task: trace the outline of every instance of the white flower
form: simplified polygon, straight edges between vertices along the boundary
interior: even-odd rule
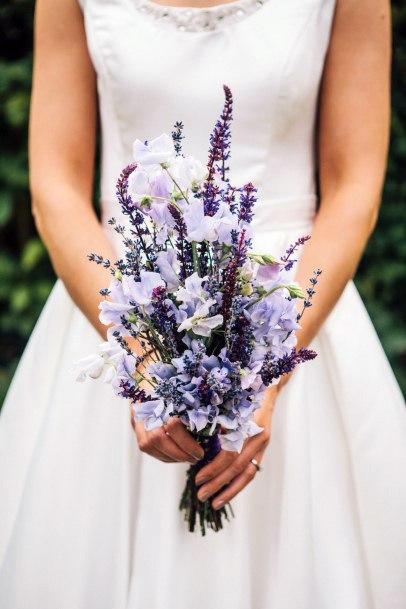
[[[171,164],[169,169],[171,174],[182,189],[189,189],[196,190],[199,186],[207,177],[207,168],[203,166],[203,164],[192,156],[185,157],[177,156]]]
[[[223,316],[219,314],[209,317],[209,311],[211,306],[217,302],[213,299],[209,299],[197,306],[193,315],[182,322],[178,328],[179,332],[186,330],[192,330],[197,335],[209,337],[211,333],[211,330],[223,324]]]
[[[111,335],[108,342],[104,342],[100,345],[98,354],[93,354],[81,359],[74,363],[72,370],[76,377],[76,381],[83,382],[88,378],[96,379],[100,377],[105,370],[106,372],[105,382],[111,382],[111,380],[114,375],[109,368],[113,368],[114,371],[125,354],[122,349]]]
[[[76,377],[76,381],[80,382],[84,382],[88,376],[89,377],[95,379],[100,377],[104,369],[104,360],[102,356],[98,354],[94,354],[86,357],[74,363],[72,370]]]
[[[208,293],[202,288],[202,283],[208,278],[206,276],[202,278],[195,272],[185,279],[185,286],[180,288],[179,289],[176,294],[176,299],[181,302],[188,303],[186,302],[191,302],[196,298],[201,301],[205,301],[208,297]]]
[[[256,277],[259,266],[253,259],[247,258],[240,270],[240,275],[242,280],[249,282],[253,281]]]
[[[135,170],[131,173],[128,179],[128,191],[133,201],[137,202],[150,194],[151,190],[148,173],[140,166],[137,166]]]
[[[157,165],[164,163],[168,163],[175,155],[174,145],[172,139],[167,134],[163,134],[156,138],[142,143],[140,140],[136,139],[133,145],[133,152],[134,160],[144,166]]]

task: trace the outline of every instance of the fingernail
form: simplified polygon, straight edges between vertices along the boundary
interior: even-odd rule
[[[193,455],[197,460],[201,460],[203,458],[204,454],[203,452],[203,454],[199,452],[194,453]]]
[[[225,501],[224,500],[220,500],[218,501],[213,504],[213,508],[216,509],[216,510],[221,508],[225,503]]]
[[[195,480],[196,485],[199,486],[205,483],[207,479],[206,477],[200,477],[200,478]]]
[[[206,501],[210,495],[210,492],[208,491],[206,491],[199,496],[198,497],[201,502],[202,502]]]

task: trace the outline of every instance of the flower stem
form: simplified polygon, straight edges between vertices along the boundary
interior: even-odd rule
[[[197,273],[200,278],[201,276],[199,262],[198,254],[197,249],[197,244],[196,242],[192,242],[192,249],[193,259],[194,269]]]
[[[166,167],[165,170],[170,178],[178,189],[182,196],[185,201],[189,204],[189,201],[187,197],[179,185],[171,174]]]
[[[277,290],[282,288],[286,288],[287,290],[287,286],[285,285],[279,285],[277,286],[276,286],[272,289],[266,292],[253,301],[247,304],[245,308],[247,309],[263,299],[264,297],[268,296]]]

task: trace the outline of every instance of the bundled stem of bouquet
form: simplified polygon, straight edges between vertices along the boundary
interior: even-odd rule
[[[305,295],[297,284],[290,281],[289,272],[296,261],[295,253],[310,237],[305,236],[289,247],[281,259],[251,252],[251,227],[257,190],[251,182],[236,188],[228,179],[233,101],[230,89],[224,85],[225,105],[211,135],[208,165],[182,153],[183,123],[176,123],[170,137],[164,134],[147,142],[135,141],[133,149],[135,161],[123,170],[117,184],[117,196],[124,218],[122,225],[114,217],[109,221],[124,242],[124,258],[113,263],[96,254],[90,254],[89,259],[111,270],[113,277],[108,288],[101,290],[100,320],[108,326],[108,341],[101,345],[100,353],[77,362],[77,380],[104,375],[117,394],[131,402],[136,423],[142,421],[147,431],[165,425],[171,417],[177,417],[204,448],[205,456],[197,465],[190,467],[180,505],[192,532],[198,519],[203,536],[207,527],[218,531],[233,512],[229,504],[216,511],[211,505],[212,498],[202,503],[197,496],[196,473],[223,449],[240,452],[247,437],[261,433],[262,429],[254,422],[254,411],[260,407],[266,389],[299,364],[317,356],[311,349],[296,350],[298,323],[305,309],[311,305],[320,270],[315,271]],[[297,302],[302,299],[303,310],[298,313]],[[129,346],[136,341],[137,353]]]

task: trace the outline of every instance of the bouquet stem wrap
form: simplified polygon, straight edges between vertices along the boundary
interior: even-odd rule
[[[204,537],[207,527],[212,529],[216,532],[223,528],[223,519],[230,520],[230,515],[234,517],[233,511],[230,504],[225,505],[220,509],[216,510],[210,505],[215,496],[221,493],[223,489],[221,489],[207,500],[203,502],[198,499],[197,494],[199,488],[195,482],[195,478],[200,470],[214,459],[221,449],[219,433],[209,436],[198,435],[194,434],[195,438],[204,449],[204,457],[195,465],[190,466],[187,473],[187,479],[180,503],[179,508],[184,513],[184,517],[188,524],[189,531],[194,532],[198,516],[201,532]]]

